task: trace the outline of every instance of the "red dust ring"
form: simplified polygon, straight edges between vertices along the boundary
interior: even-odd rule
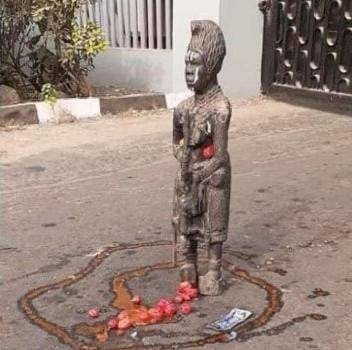
[[[156,241],[154,242],[148,242],[132,244],[119,244],[107,247],[93,258],[86,267],[73,275],[61,281],[36,288],[27,292],[24,296],[19,299],[18,304],[19,308],[30,321],[32,323],[48,333],[54,336],[62,343],[69,346],[74,350],[87,350],[100,349],[88,345],[76,338],[63,327],[47,320],[41,316],[33,304],[34,300],[50,291],[65,288],[74,284],[81,280],[96,269],[100,265],[112,254],[118,251],[131,250],[147,247],[166,246],[172,246],[172,242],[168,241]],[[270,331],[276,332],[276,328],[284,329],[298,322],[302,322],[309,317],[316,320],[324,319],[324,315],[307,315],[293,320],[275,328],[261,332],[251,332],[268,323],[274,315],[280,311],[283,305],[281,290],[261,278],[251,276],[246,270],[237,268],[227,260],[224,260],[224,268],[235,277],[257,286],[267,292],[267,305],[260,315],[235,328],[238,335],[237,340],[241,342],[257,336],[266,334],[270,335]],[[124,350],[155,349],[166,350],[172,348],[177,345],[180,348],[188,348],[210,344],[227,342],[227,334],[219,334],[211,335],[198,340],[174,344],[156,345],[158,344],[138,346],[116,347],[108,350]],[[149,267],[144,267],[145,271],[156,269],[171,268],[172,264],[169,263],[165,264],[159,264]],[[120,273],[117,277],[125,277],[132,274],[138,270]]]

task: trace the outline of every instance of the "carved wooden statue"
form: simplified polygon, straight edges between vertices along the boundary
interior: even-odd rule
[[[222,274],[222,257],[223,243],[227,239],[231,182],[231,166],[228,151],[228,131],[231,115],[231,106],[218,83],[217,76],[221,69],[226,50],[223,33],[217,24],[208,20],[192,21],[191,27],[192,35],[185,61],[186,65],[185,74],[188,87],[194,92],[194,96],[184,101],[175,109],[173,124],[173,144],[174,154],[180,164],[180,168],[177,174],[175,185],[173,217],[173,224],[184,260],[180,273],[182,280],[198,285],[201,295],[218,295],[222,293],[224,285],[224,280]],[[197,261],[197,247],[199,242],[205,242],[209,257],[208,272],[203,276],[198,276]]]

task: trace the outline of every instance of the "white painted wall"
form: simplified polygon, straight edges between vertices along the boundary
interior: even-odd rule
[[[255,96],[260,93],[261,77],[262,36],[263,28],[263,15],[258,9],[257,0],[221,0],[220,15],[220,25],[225,35],[227,47],[227,55],[225,59],[223,68],[219,78],[220,82],[223,87],[225,94],[232,98]]]
[[[93,85],[98,86],[109,86],[109,85],[161,92],[172,92],[172,74],[173,50],[154,50],[115,48],[110,48],[104,53],[97,56],[94,62],[96,69],[89,74],[89,79]]]
[[[92,83],[97,86],[113,85],[169,93],[173,93],[176,97],[172,99],[176,101],[186,95],[187,89],[184,76],[184,58],[191,35],[190,28],[191,21],[197,19],[210,19],[220,24],[224,32],[227,45],[227,54],[219,80],[227,96],[234,98],[256,96],[260,91],[260,87],[263,17],[257,6],[257,0],[174,0],[173,25],[173,50],[152,50],[117,48],[111,48],[96,58],[95,63],[96,68],[89,76]]]
[[[173,93],[185,92],[187,88],[184,80],[184,58],[190,37],[190,22],[195,19],[210,19],[219,24],[223,31],[225,36],[227,47],[227,55],[225,59],[223,68],[219,76],[219,80],[224,90],[225,94],[231,98],[248,97],[257,95],[260,91],[263,16],[258,9],[257,0],[174,0],[174,40],[173,77]]]

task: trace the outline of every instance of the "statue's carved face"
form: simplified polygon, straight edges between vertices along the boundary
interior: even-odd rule
[[[206,70],[205,63],[202,55],[199,51],[189,50],[186,55],[185,62],[186,66],[185,71],[185,76],[187,85],[190,90],[197,92],[201,92],[207,85],[209,81],[209,76]]]

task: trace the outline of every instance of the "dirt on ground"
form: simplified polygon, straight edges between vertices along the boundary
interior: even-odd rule
[[[222,298],[202,298],[193,304],[196,310],[191,316],[178,319],[171,323],[138,328],[122,337],[112,333],[105,344],[79,330],[78,325],[95,323],[87,318],[86,312],[95,305],[102,308],[101,320],[105,320],[116,311],[113,302],[117,296],[112,287],[121,274],[126,277],[126,287],[133,293],[140,294],[146,304],[151,305],[159,298],[173,294],[177,281],[177,270],[168,265],[171,258],[171,208],[174,178],[177,166],[171,152],[172,112],[167,110],[122,115],[61,125],[36,125],[0,132],[0,222],[0,349],[10,350],[75,349],[82,342],[100,349],[183,349],[296,350],[348,350],[352,348],[351,323],[352,287],[352,209],[351,200],[352,178],[352,118],[345,116],[258,98],[234,103],[233,116],[229,133],[229,147],[232,163],[232,188],[230,230],[225,253],[228,288]],[[254,314],[245,327],[237,329],[239,338],[229,344],[206,332],[206,324],[233,307],[248,309]]]

